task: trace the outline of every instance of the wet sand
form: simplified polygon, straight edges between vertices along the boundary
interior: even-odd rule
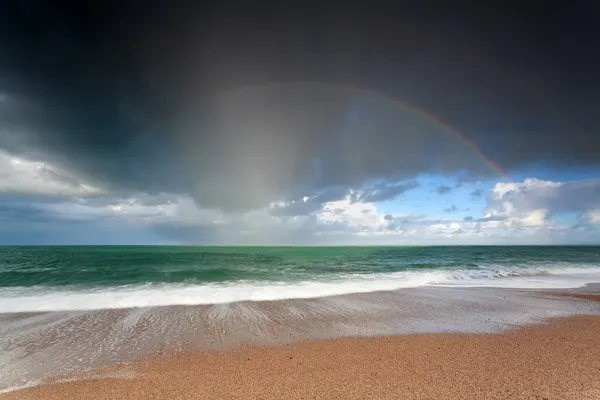
[[[0,398],[206,398],[401,398],[600,398],[597,385],[600,372],[600,303],[596,301],[600,287],[591,285],[583,288],[550,292],[484,288],[423,288],[393,292],[378,292],[310,299],[186,306],[16,314],[0,314],[0,390]],[[16,388],[42,384],[37,387],[9,391]],[[56,383],[66,378],[71,382]]]
[[[577,299],[600,302],[600,295],[596,294],[571,293],[557,293],[553,295],[555,295],[560,296]]]
[[[552,297],[557,297],[577,299],[598,302],[600,302],[600,283],[592,283],[578,288],[574,288],[567,290],[562,291],[558,290],[539,292],[540,295],[544,295]]]
[[[97,373],[110,377],[45,385],[4,394],[6,399],[241,399],[531,399],[600,399],[600,316],[579,316],[559,319],[548,323],[497,334],[418,334],[388,337],[350,338],[310,341],[284,346],[255,346],[223,351],[195,351],[149,359],[133,365],[107,368]]]

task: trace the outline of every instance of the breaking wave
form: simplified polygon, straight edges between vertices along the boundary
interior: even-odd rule
[[[531,289],[580,287],[592,282],[600,282],[600,267],[580,266],[553,268],[514,268],[488,266],[475,269],[439,269],[372,274],[342,274],[325,279],[283,282],[242,280],[228,282],[197,284],[175,283],[125,285],[110,287],[87,288],[81,287],[45,287],[37,286],[0,288],[0,313],[39,312],[66,310],[85,310],[180,305],[216,304],[244,301],[266,301],[301,298],[313,298],[358,293],[395,290],[427,286],[456,286],[469,287],[480,286]]]

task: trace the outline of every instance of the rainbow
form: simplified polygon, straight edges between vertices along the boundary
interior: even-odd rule
[[[509,180],[507,173],[492,159],[485,154],[475,143],[467,138],[457,130],[434,115],[407,102],[396,98],[388,94],[371,89],[338,83],[332,83],[316,81],[268,81],[266,82],[239,86],[222,91],[221,94],[226,95],[230,95],[245,89],[259,88],[284,85],[289,86],[297,85],[301,86],[306,85],[315,85],[336,88],[341,88],[368,95],[393,103],[397,106],[410,111],[441,128],[445,132],[453,136],[457,139],[462,142],[480,158],[496,173],[505,180]]]

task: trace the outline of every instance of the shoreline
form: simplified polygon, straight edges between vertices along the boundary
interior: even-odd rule
[[[46,384],[2,394],[0,398],[13,399],[103,399],[116,398],[131,399],[154,398],[209,399],[258,398],[267,399],[336,398],[355,399],[374,398],[449,399],[599,399],[600,393],[600,316],[577,316],[562,318],[501,333],[438,333],[314,340],[279,346],[250,346],[224,351],[191,351],[148,358],[133,364],[111,366],[78,376],[79,380]]]
[[[600,319],[600,285],[594,284],[569,290],[551,291],[486,288],[424,288],[387,292],[362,293],[324,298],[221,304],[206,306],[172,306],[141,309],[128,309],[0,315],[0,348],[0,361],[6,361],[4,368],[0,367],[1,389],[14,388],[18,390],[0,394],[0,399],[12,393],[26,393],[39,387],[55,387],[57,379],[85,379],[103,374],[110,372],[114,376],[129,376],[128,367],[200,355],[235,354],[240,351],[254,352],[277,348],[301,348],[319,343],[328,343],[336,349],[339,341],[387,340],[401,341],[411,337],[427,337],[431,340],[444,342],[458,336],[501,335],[536,329],[562,321]],[[32,384],[41,385],[28,389],[17,389]],[[600,346],[600,329],[594,333]],[[76,381],[65,385],[81,386]]]

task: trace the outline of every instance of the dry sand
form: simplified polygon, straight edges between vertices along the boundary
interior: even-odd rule
[[[45,385],[9,393],[0,397],[7,399],[540,399],[600,399],[600,316],[579,316],[555,320],[550,323],[497,334],[420,334],[388,337],[350,338],[304,342],[286,346],[252,347],[220,352],[194,352],[148,360],[129,366],[108,368],[103,371],[109,377]]]

